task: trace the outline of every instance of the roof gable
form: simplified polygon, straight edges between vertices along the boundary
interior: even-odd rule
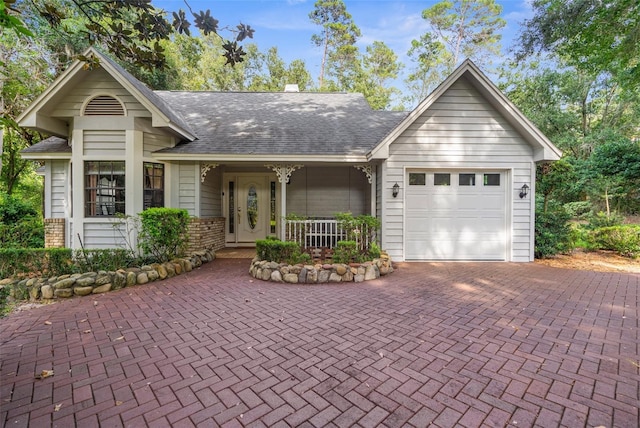
[[[389,155],[389,146],[420,117],[456,82],[464,77],[523,137],[525,141],[533,147],[534,161],[557,160],[561,157],[562,152],[529,120],[522,113],[479,69],[473,62],[467,59],[428,96],[373,149],[368,154],[369,159],[386,159]]]
[[[150,89],[115,62],[95,49],[90,47],[83,56],[94,56],[99,59],[101,68],[105,71],[151,113],[153,127],[168,127],[183,138],[189,140],[193,140],[197,137],[187,122]],[[62,120],[44,115],[41,110],[51,101],[84,70],[85,65],[82,61],[76,60],[41,94],[36,99],[17,119],[20,126],[40,129],[56,135],[67,136],[68,132],[66,123]]]

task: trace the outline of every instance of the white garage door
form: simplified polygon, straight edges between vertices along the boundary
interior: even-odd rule
[[[408,171],[405,200],[406,214],[406,237],[405,260],[506,260],[506,176],[505,172],[483,171],[466,171],[462,172],[442,171]]]

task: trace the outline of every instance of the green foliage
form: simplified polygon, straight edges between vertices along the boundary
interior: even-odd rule
[[[534,252],[536,258],[545,258],[568,250],[570,246],[570,228],[568,224],[570,217],[563,207],[557,204],[550,204],[546,213],[542,209],[542,202],[539,197],[536,209],[535,230],[535,247]]]
[[[594,230],[599,228],[606,227],[621,225],[624,220],[624,216],[614,212],[608,215],[602,211],[597,213],[593,214],[588,217],[588,228]]]
[[[637,39],[640,29],[640,3],[635,0],[585,0],[577,1],[555,0],[538,0],[532,3],[534,16],[524,22],[524,30],[521,34],[521,48],[518,53],[518,59],[522,60],[539,51],[554,52],[584,69],[613,72],[617,70],[623,71],[624,79],[636,85],[640,83],[640,76],[638,59],[640,55],[640,44]]]
[[[291,264],[295,264],[307,259],[302,256],[300,246],[295,242],[282,241],[276,238],[270,237],[267,239],[256,241],[256,252],[257,256],[260,260],[264,260],[278,262],[285,262]]]
[[[143,264],[144,260],[136,257],[134,253],[129,250],[123,249],[91,249],[87,250],[76,250],[73,255],[74,265],[74,270],[79,272],[96,271],[100,270],[113,271],[120,269]]]
[[[640,225],[620,225],[616,226],[603,227],[596,229],[591,232],[593,241],[598,249],[610,250],[615,251],[624,256],[632,257],[636,257],[640,256]]]
[[[495,0],[443,0],[424,10],[421,16],[429,23],[431,31],[421,36],[419,40],[413,40],[408,55],[417,64],[407,80],[413,95],[406,99],[414,104],[422,100],[444,77],[448,76],[464,57],[472,59],[479,64],[484,64],[486,59],[500,55],[501,30],[507,23],[501,16],[502,8]]]
[[[9,295],[10,291],[9,287],[4,286],[0,286],[0,318],[8,313],[9,309],[7,305],[7,299]]]
[[[377,243],[374,242],[369,245],[369,258],[372,259],[376,259],[380,257],[382,252],[380,248]]]
[[[187,211],[183,209],[167,208],[150,208],[140,213],[141,229],[138,239],[139,245],[144,254],[154,257],[156,261],[161,262],[168,261],[184,252],[188,238],[187,234],[189,221],[189,216]]]
[[[10,247],[17,248],[35,248],[44,247],[44,226],[41,218],[37,210],[29,204],[21,199],[7,194],[0,194],[0,248],[6,248]]]
[[[377,233],[381,225],[380,220],[377,218],[370,215],[360,215],[355,217],[349,212],[337,213],[335,215],[336,219],[346,233],[346,240],[358,242],[357,243],[359,251],[363,253],[368,253],[370,245],[376,242]]]
[[[96,44],[105,48],[118,59],[147,69],[162,68],[165,64],[165,52],[161,42],[168,40],[176,34],[190,35],[191,20],[201,33],[206,36],[210,34],[218,36],[222,41],[223,55],[227,63],[233,65],[242,61],[245,53],[240,43],[247,38],[252,38],[254,30],[248,25],[240,23],[235,27],[218,27],[219,22],[211,15],[210,10],[194,12],[189,8],[192,17],[188,18],[184,10],[173,12],[173,22],[169,22],[164,11],[153,7],[150,1],[122,0],[115,3],[110,0],[95,0],[87,2],[74,1],[70,2],[55,2],[48,0],[35,0],[31,2],[21,2],[12,10],[16,19],[22,15],[25,19],[26,26],[38,30],[43,26],[47,26],[54,30],[62,40],[75,39],[79,33],[88,38],[89,43]],[[0,29],[6,26],[20,30],[18,24],[6,22],[0,9]],[[88,67],[98,66],[96,58],[77,56],[87,63]],[[223,38],[220,34],[220,29],[230,32],[230,39]],[[69,19],[75,19],[76,26],[69,25]],[[20,33],[30,36],[28,29]]]
[[[364,258],[362,253],[358,250],[358,242],[346,240],[348,241],[341,241],[337,242],[334,252],[333,257],[333,263],[343,263],[347,264],[353,262],[362,262]]]
[[[592,212],[593,208],[591,201],[576,201],[574,202],[570,202],[563,205],[564,208],[571,218],[576,219],[581,219],[585,218]]]
[[[45,273],[52,276],[60,275],[72,272],[72,250],[65,248],[35,249],[19,248],[2,248],[0,251],[0,278],[6,278],[32,272],[39,273]]]
[[[319,33],[312,36],[312,43],[322,49],[322,57],[319,81],[320,90],[325,90],[333,85],[333,90],[345,90],[349,83],[351,75],[356,67],[357,50],[356,43],[357,39],[361,37],[360,29],[356,25],[343,0],[317,0],[314,5],[314,10],[308,14],[313,23],[322,27]],[[332,75],[336,77],[337,82],[325,82],[326,75]]]

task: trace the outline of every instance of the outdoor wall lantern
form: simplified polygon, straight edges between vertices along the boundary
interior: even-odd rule
[[[521,199],[526,198],[526,197],[528,194],[529,187],[525,182],[521,188],[521,190],[519,194],[519,196]]]
[[[393,185],[392,190],[392,195],[395,199],[396,198],[399,192],[399,186],[397,182]]]

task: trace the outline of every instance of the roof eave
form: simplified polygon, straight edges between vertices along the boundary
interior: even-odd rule
[[[53,160],[71,160],[72,156],[70,152],[61,153],[57,152],[44,152],[32,153],[26,152],[28,153],[21,152],[20,155],[22,159],[29,160],[36,160],[40,161]]]
[[[234,154],[198,153],[192,154],[170,153],[159,153],[157,152],[150,155],[155,159],[165,161],[182,161],[187,160],[198,161],[221,162],[297,162],[306,164],[311,163],[324,163],[328,162],[351,163],[368,163],[367,155],[352,155],[348,154],[332,155],[313,155],[297,154],[293,155],[277,154]]]

